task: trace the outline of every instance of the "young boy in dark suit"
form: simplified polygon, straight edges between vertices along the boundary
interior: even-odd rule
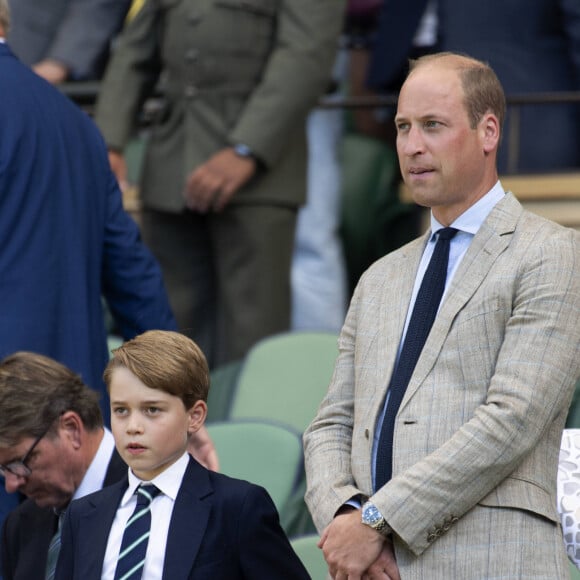
[[[59,580],[124,579],[204,580],[269,579],[284,580],[309,579],[308,574],[292,549],[279,523],[275,506],[265,490],[255,485],[207,470],[187,454],[188,437],[204,424],[207,412],[206,402],[209,385],[209,370],[204,355],[192,340],[176,332],[149,331],[126,343],[115,351],[104,375],[111,400],[111,424],[117,450],[129,467],[128,479],[71,504],[62,527],[62,543],[56,574]],[[137,507],[138,497],[145,497],[151,504]],[[138,527],[137,540],[126,540]],[[156,488],[143,488],[147,484],[153,484]]]

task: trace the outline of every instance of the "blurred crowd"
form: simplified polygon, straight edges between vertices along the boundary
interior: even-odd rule
[[[417,232],[416,212],[398,200],[399,172],[393,157],[394,131],[392,107],[316,108],[317,98],[329,103],[345,97],[395,95],[405,75],[408,59],[439,50],[461,51],[491,64],[509,95],[576,91],[580,86],[580,6],[568,0],[532,0],[522,12],[520,0],[482,2],[458,0],[353,0],[324,3],[317,13],[301,14],[297,26],[286,22],[286,13],[268,1],[222,2],[209,13],[192,3],[133,0],[61,0],[49,3],[32,0],[11,1],[12,23],[7,42],[18,57],[51,83],[98,80],[100,85],[95,118],[109,149],[113,169],[122,187],[128,182],[125,153],[137,140],[146,151],[129,168],[129,178],[137,181],[143,210],[140,222],[145,241],[160,262],[179,328],[200,342],[213,366],[240,358],[260,338],[289,328],[339,331],[351,292],[363,270],[376,258],[412,238]],[[580,103],[527,104],[510,111],[498,162],[500,174],[563,171],[580,167]],[[154,93],[162,103],[147,131],[139,127],[141,106]]]

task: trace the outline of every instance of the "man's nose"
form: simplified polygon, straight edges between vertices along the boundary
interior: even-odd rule
[[[26,479],[24,476],[20,476],[7,471],[6,471],[4,475],[5,483],[5,488],[8,493],[13,493],[19,491],[22,484]]]
[[[412,126],[405,135],[402,145],[403,147],[403,152],[405,155],[412,156],[423,151],[424,147],[424,143],[423,136],[421,132],[418,127]]]

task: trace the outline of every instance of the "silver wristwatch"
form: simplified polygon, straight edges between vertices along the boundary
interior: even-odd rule
[[[383,535],[386,536],[392,533],[392,529],[388,524],[379,510],[371,501],[368,501],[362,505],[362,523],[372,528]]]

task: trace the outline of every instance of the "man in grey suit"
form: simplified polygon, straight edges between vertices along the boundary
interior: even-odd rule
[[[305,124],[308,111],[328,86],[343,16],[344,0],[144,0],[120,35],[101,88],[95,118],[109,147],[111,164],[121,184],[125,179],[123,151],[133,132],[143,101],[157,85],[163,90],[164,104],[148,135],[140,187],[144,210],[141,221],[144,239],[161,263],[172,306],[181,330],[191,335],[205,353],[211,366],[241,358],[254,343],[267,336],[290,328],[290,271],[297,210],[306,198],[306,143]]]
[[[482,62],[457,54],[441,53],[415,61],[400,93],[396,118],[398,154],[403,177],[416,203],[431,208],[431,232],[375,262],[358,283],[339,341],[340,351],[329,390],[305,436],[307,502],[322,536],[320,542],[333,579],[378,578],[396,580],[568,578],[568,567],[556,509],[556,474],[560,439],[574,385],[580,373],[580,241],[578,233],[525,211],[512,193],[503,191],[495,166],[505,108],[504,92],[494,72]],[[393,411],[397,390],[389,388],[391,376],[408,363],[405,342],[412,330],[411,311],[418,306],[418,290],[441,229],[450,226],[457,231],[450,244],[445,293],[398,408]],[[381,480],[384,447],[379,441],[392,415],[392,472]]]
[[[100,78],[108,55],[111,41],[120,29],[130,4],[130,0],[10,0],[12,26],[8,38],[11,48],[24,64],[32,67],[38,74],[54,84],[69,80],[90,80]]]

